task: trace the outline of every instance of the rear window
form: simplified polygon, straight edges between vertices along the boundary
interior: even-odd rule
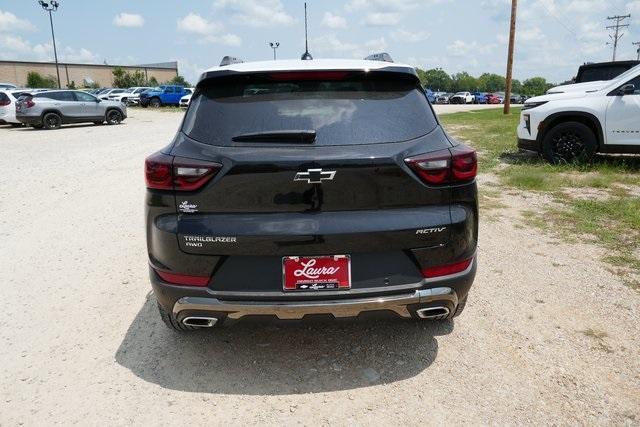
[[[197,141],[213,145],[233,145],[232,138],[238,135],[265,132],[300,131],[316,131],[315,145],[347,145],[405,141],[419,137],[433,131],[437,123],[424,92],[417,81],[410,78],[399,78],[389,79],[388,73],[353,73],[339,79],[283,79],[281,74],[270,75],[266,74],[212,79],[196,90],[184,121],[183,132]]]
[[[630,67],[622,66],[610,66],[608,67],[602,67],[584,68],[575,81],[578,83],[604,80],[611,80],[616,77],[625,72]]]
[[[46,98],[54,100],[63,101],[75,101],[75,99],[72,92],[43,92],[45,93],[36,94],[35,97],[40,98]]]

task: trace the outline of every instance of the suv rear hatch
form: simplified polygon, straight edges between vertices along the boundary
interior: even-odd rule
[[[214,78],[198,85],[182,127],[170,151],[150,159],[158,164],[170,162],[174,174],[188,172],[195,174],[183,192],[173,176],[175,212],[156,219],[156,227],[177,237],[182,253],[207,256],[215,290],[242,292],[282,291],[282,258],[286,256],[351,255],[354,290],[420,282],[422,258],[413,252],[425,248],[444,249],[451,238],[451,179],[455,158],[472,158],[475,176],[475,153],[453,146],[441,129],[415,75],[387,72],[338,72],[283,72]],[[163,265],[174,267],[169,260],[161,260]]]

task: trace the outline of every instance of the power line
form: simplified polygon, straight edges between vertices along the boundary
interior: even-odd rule
[[[614,34],[610,34],[610,38],[612,39],[613,49],[613,56],[612,60],[615,61],[616,57],[618,42],[622,37],[625,33],[619,33],[621,28],[629,27],[629,24],[623,24],[624,20],[630,18],[631,16],[630,14],[622,16],[618,15],[609,17],[607,17],[607,20],[615,21],[615,25],[607,26],[605,29],[614,30]]]

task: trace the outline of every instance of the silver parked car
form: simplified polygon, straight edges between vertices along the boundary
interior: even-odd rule
[[[100,124],[106,122],[111,125],[118,124],[127,117],[127,107],[122,103],[117,101],[101,100],[94,96],[83,91],[65,90],[53,90],[34,94],[22,96],[16,101],[16,117],[18,121],[36,128],[57,129],[63,124],[89,122]]]

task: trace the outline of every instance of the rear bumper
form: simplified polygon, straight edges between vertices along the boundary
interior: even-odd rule
[[[440,278],[423,280],[419,282],[387,288],[375,288],[336,292],[285,293],[281,292],[241,293],[221,292],[208,288],[181,287],[162,282],[154,271],[150,269],[151,282],[158,302],[168,311],[172,311],[179,321],[189,316],[208,316],[222,318],[238,319],[247,316],[267,315],[283,319],[301,319],[307,315],[330,314],[337,318],[344,317],[355,317],[364,312],[381,311],[390,311],[404,318],[416,317],[416,310],[431,307],[446,307],[449,313],[454,313],[459,301],[466,297],[475,277],[477,265],[477,257],[465,271]]]
[[[173,306],[173,311],[180,319],[182,313],[213,313],[217,315],[222,314],[226,317],[233,319],[238,319],[245,316],[264,315],[276,316],[280,319],[301,319],[307,315],[330,314],[337,318],[344,317],[355,317],[365,311],[392,311],[402,317],[408,318],[412,317],[410,306],[422,307],[434,303],[443,304],[455,308],[458,304],[458,298],[456,292],[448,287],[433,288],[417,290],[408,294],[384,296],[380,297],[357,298],[345,300],[328,300],[283,302],[223,301],[215,298],[187,297],[180,298]]]
[[[42,124],[42,118],[39,116],[33,116],[17,115],[16,118],[18,121],[27,125],[37,125]]]

